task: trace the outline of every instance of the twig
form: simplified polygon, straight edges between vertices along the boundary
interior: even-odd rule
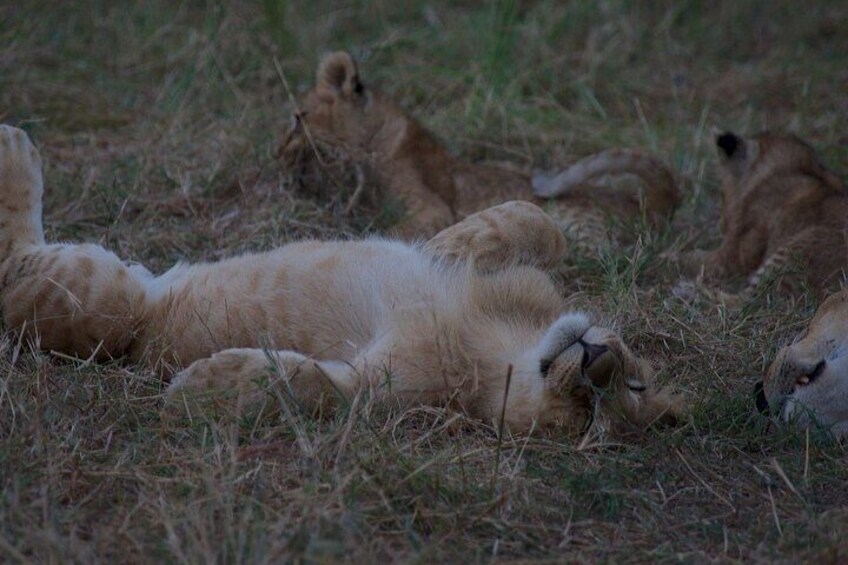
[[[772,511],[776,526],[780,537],[783,537],[782,529],[780,523],[779,517],[777,513],[776,505],[773,496],[772,491],[770,486],[767,486],[767,490],[772,507]]]
[[[511,363],[507,369],[506,381],[498,432],[498,440],[493,472],[490,484],[490,498],[494,496],[494,489],[497,476],[499,469],[499,464],[503,440],[503,435],[505,420],[505,414],[513,370],[513,366]]]
[[[793,493],[798,497],[801,502],[806,504],[806,502],[799,492],[790,480],[776,459],[772,457],[771,464],[775,471]]]
[[[805,429],[806,432],[805,437],[805,459],[803,475],[804,481],[806,484],[808,481],[809,464],[810,444],[810,429],[808,425]]]
[[[735,511],[735,506],[725,497],[720,494],[703,480],[700,475],[698,475],[685,458],[680,450],[676,450],[678,455],[688,470],[706,489],[725,504]]]
[[[283,71],[280,62],[275,56],[273,60],[277,72],[286,90],[287,96],[295,109],[296,112],[300,112],[299,107],[292,93],[292,91]],[[302,119],[300,123],[303,129],[308,142],[319,164],[324,167],[328,165],[323,161],[307,125]]]

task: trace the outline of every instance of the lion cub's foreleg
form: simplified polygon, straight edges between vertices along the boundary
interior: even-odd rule
[[[551,217],[540,208],[528,202],[511,201],[471,215],[453,226],[443,230],[426,243],[426,249],[431,253],[451,261],[473,260],[478,268],[485,271],[493,271],[512,265],[524,265],[542,268],[548,268],[563,260],[567,250],[567,244],[565,238]]]
[[[326,405],[330,405],[340,398],[351,398],[357,389],[353,373],[347,365],[337,362],[315,361],[294,351],[272,351],[250,348],[226,349],[207,358],[196,361],[175,376],[166,392],[166,400],[173,406],[187,404],[192,405],[205,396],[213,397],[217,401],[228,397],[242,413],[254,413],[272,396],[279,392],[288,401],[292,402],[307,412],[314,412]]]

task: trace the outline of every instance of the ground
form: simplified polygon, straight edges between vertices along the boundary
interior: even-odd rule
[[[285,416],[247,421],[212,414],[186,422],[161,415],[163,383],[146,371],[121,362],[103,366],[32,351],[7,336],[0,359],[0,555],[10,561],[455,561],[847,561],[848,551],[848,454],[823,433],[772,433],[752,413],[752,387],[780,345],[800,329],[816,307],[811,300],[778,301],[765,296],[734,312],[704,300],[684,301],[670,293],[677,274],[659,253],[717,242],[718,193],[711,127],[750,132],[771,128],[795,132],[812,142],[828,165],[842,175],[848,162],[848,6],[838,2],[779,0],[646,2],[463,1],[233,2],[32,1],[0,3],[0,121],[25,128],[41,148],[46,164],[46,229],[50,240],[94,241],[160,271],[178,260],[211,259],[307,237],[355,236],[387,226],[394,212],[345,206],[352,187],[342,174],[317,194],[304,188],[274,156],[290,117],[290,97],[309,85],[321,53],[344,47],[360,58],[365,84],[383,88],[439,135],[455,153],[471,160],[509,160],[525,168],[562,166],[592,151],[614,146],[647,147],[679,170],[686,199],[669,232],[646,238],[620,252],[571,262],[564,267],[563,288],[620,330],[632,346],[693,401],[692,422],[674,431],[654,431],[630,443],[582,443],[547,435],[499,437],[497,426],[442,409],[393,410],[361,404],[315,420],[286,405]]]

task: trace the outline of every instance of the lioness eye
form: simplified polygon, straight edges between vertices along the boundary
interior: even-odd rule
[[[796,380],[796,384],[803,386],[807,385],[816,380],[824,371],[826,367],[826,361],[822,360],[817,364],[809,374],[802,375]]]

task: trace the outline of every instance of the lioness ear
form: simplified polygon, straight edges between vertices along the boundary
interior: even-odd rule
[[[346,52],[340,51],[326,55],[320,63],[317,74],[317,84],[319,88],[328,90],[334,93],[348,96],[355,95],[361,95],[365,90],[360,80],[356,63],[352,56]]]

